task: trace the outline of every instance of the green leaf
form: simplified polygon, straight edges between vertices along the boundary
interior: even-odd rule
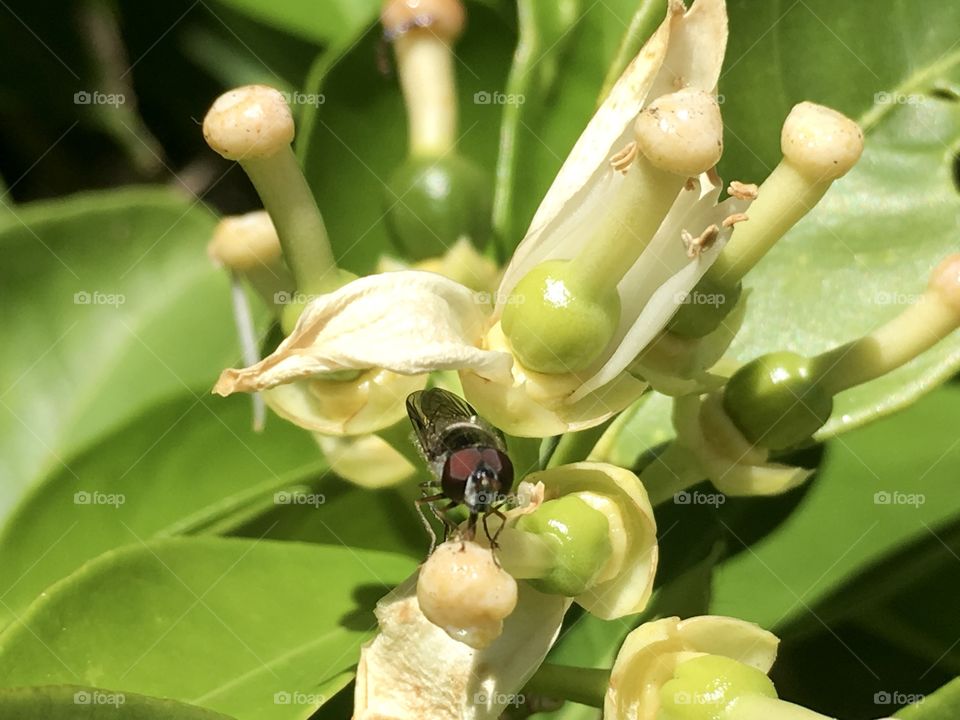
[[[0,714],[22,720],[231,720],[228,716],[170,700],[149,697],[132,693],[121,693],[95,688],[72,685],[58,685],[8,689],[0,690]]]
[[[817,0],[788,7],[737,0],[730,3],[731,41],[721,85],[726,133],[726,155],[721,170],[726,178],[760,182],[779,159],[779,127],[793,103],[807,99],[827,104],[858,118],[866,130],[866,149],[860,164],[829,191],[824,201],[771,251],[743,283],[753,290],[743,328],[729,354],[740,363],[776,349],[814,354],[857,338],[898,313],[924,289],[932,266],[955,249],[960,223],[960,198],[953,180],[954,151],[960,141],[960,104],[947,88],[955,87],[960,56],[952,29],[960,22],[960,6],[924,2],[906,12],[902,3],[890,0],[873,3],[867,17],[858,6]],[[839,395],[833,417],[817,436],[827,438],[905,406],[960,368],[960,334],[956,334],[894,373]]]
[[[305,110],[298,132],[297,152],[322,212],[333,246],[342,265],[355,272],[370,272],[381,254],[389,250],[384,211],[389,206],[404,201],[387,193],[387,181],[406,156],[405,112],[396,75],[382,73],[380,66],[385,49],[392,64],[392,50],[381,45],[381,34],[374,28],[339,56],[320,58],[305,92],[324,95],[325,103]],[[474,102],[474,94],[502,92],[515,36],[502,17],[481,3],[467,2],[468,28],[455,47],[460,121],[458,151],[487,171],[492,183],[502,105]]]
[[[212,399],[192,395],[161,405],[123,427],[49,475],[19,505],[0,534],[0,621],[9,622],[11,614],[21,612],[43,589],[106,550],[156,537],[195,532],[218,518],[242,508],[254,498],[265,498],[272,505],[274,492],[282,487],[316,478],[325,466],[310,435],[279,419],[271,417],[265,433],[252,432],[248,398]],[[327,508],[308,507],[317,515],[332,514]]]
[[[348,682],[361,645],[376,628],[372,608],[377,599],[412,571],[416,563],[401,556],[349,548],[235,539],[193,538],[149,542],[106,553],[50,588],[0,635],[0,686],[70,683],[166,697],[231,715],[241,720],[303,720]]]
[[[221,368],[237,360],[235,333],[230,317],[227,279],[213,268],[203,252],[215,222],[211,214],[197,204],[171,192],[153,189],[133,189],[75,196],[64,200],[35,203],[18,208],[15,216],[0,222],[0,247],[8,260],[0,268],[0,284],[4,289],[4,301],[0,305],[0,322],[8,339],[0,364],[0,372],[9,380],[0,403],[0,519],[7,515],[22,492],[41,478],[63,470],[70,457],[162,399],[187,390],[206,390]]]
[[[956,443],[955,418],[960,396],[960,387],[949,385],[924,398],[905,412],[831,441],[817,477],[801,506],[776,532],[722,564],[715,576],[712,612],[736,616],[772,628],[800,622],[819,627],[834,620],[834,615],[817,604],[853,577],[881,561],[910,540],[926,537],[944,522],[956,518],[960,510],[955,484],[960,470],[960,444]],[[751,544],[725,522],[731,549]],[[843,602],[846,612],[856,611],[858,606]],[[842,517],[842,522],[824,521]]]
[[[925,698],[920,702],[904,708],[898,711],[894,716],[903,720],[952,720],[960,715],[960,677],[942,687],[934,694]]]
[[[264,24],[320,45],[336,44],[357,32],[376,17],[380,3],[376,0],[327,0],[320,2],[313,0],[277,0],[267,3],[256,0],[216,0],[216,4],[221,5],[248,16]]]

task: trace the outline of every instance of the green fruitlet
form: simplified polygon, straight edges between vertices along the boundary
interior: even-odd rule
[[[660,688],[660,712],[657,717],[666,720],[722,720],[729,705],[740,697],[748,695],[759,695],[774,699],[778,698],[775,687],[766,674],[751,666],[721,655],[704,655],[683,662],[677,666],[674,676]]]
[[[777,352],[760,357],[741,367],[729,380],[723,395],[723,407],[733,422],[750,442],[771,450],[782,450],[797,446],[812,436],[829,419],[833,406],[832,396],[817,385],[817,379],[811,370],[811,360],[790,352]]]
[[[511,301],[506,304],[502,318],[501,325],[515,355],[526,368],[542,373],[561,374],[586,370],[600,356],[615,334],[620,316],[620,301],[615,285],[599,291],[599,295],[588,293],[577,280],[574,264],[569,261],[548,261],[532,269],[511,291]]]
[[[390,180],[385,195],[387,225],[393,244],[406,259],[416,261],[441,256],[462,237],[467,237],[479,250],[484,247],[491,234],[491,204],[490,185],[483,171],[468,159],[452,154],[440,158],[430,157],[412,157],[397,169]]]

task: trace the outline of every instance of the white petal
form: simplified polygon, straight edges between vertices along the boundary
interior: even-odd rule
[[[515,285],[532,268],[549,259],[570,259],[590,237],[585,233],[563,232],[560,227],[568,222],[575,225],[603,210],[601,189],[608,190],[621,179],[610,166],[609,159],[633,138],[633,122],[643,107],[658,96],[688,86],[714,93],[728,37],[724,0],[698,0],[686,15],[682,1],[671,0],[666,18],[620,77],[572,149],[538,209],[524,239],[518,247],[504,275],[498,294],[498,313]]]
[[[357,674],[354,714],[355,720],[371,720],[423,718],[433,720],[494,720],[500,716],[511,697],[517,694],[539,666],[558,634],[569,600],[539,593],[525,583],[519,583],[519,599],[516,609],[505,621],[503,634],[486,649],[477,650],[455,640],[424,617],[416,602],[416,573],[378,603],[376,612],[380,627],[378,635],[363,648]]]
[[[424,374],[434,370],[470,368],[489,374],[503,373],[509,369],[513,359],[507,354],[480,350],[478,346],[488,324],[486,305],[468,288],[434,273],[415,271],[400,271],[360,278],[335,291],[312,300],[305,308],[294,330],[268,358],[246,369],[224,371],[214,391],[221,394],[270,388],[297,380],[343,370],[380,368],[404,375]]]

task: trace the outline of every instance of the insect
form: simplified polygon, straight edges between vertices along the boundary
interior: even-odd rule
[[[447,511],[463,504],[470,514],[462,537],[467,540],[473,539],[479,518],[492,547],[496,547],[496,538],[503,524],[492,537],[486,522],[489,514],[505,519],[500,509],[508,500],[514,477],[513,466],[507,454],[505,441],[501,432],[479,417],[475,409],[457,395],[438,387],[415,392],[408,396],[406,406],[418,445],[432,470],[435,479],[421,484],[423,496],[417,500],[417,508],[431,537],[431,553],[436,543],[436,537],[422,510],[425,504],[444,525],[444,539],[452,532],[457,532],[457,525],[446,515]],[[444,507],[438,509],[436,502],[449,501]]]

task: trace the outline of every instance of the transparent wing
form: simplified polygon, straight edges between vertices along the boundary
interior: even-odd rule
[[[431,460],[444,451],[443,437],[449,427],[465,423],[475,423],[477,418],[476,411],[465,401],[456,395],[440,388],[432,388],[410,394],[406,402],[408,415],[424,454]]]

